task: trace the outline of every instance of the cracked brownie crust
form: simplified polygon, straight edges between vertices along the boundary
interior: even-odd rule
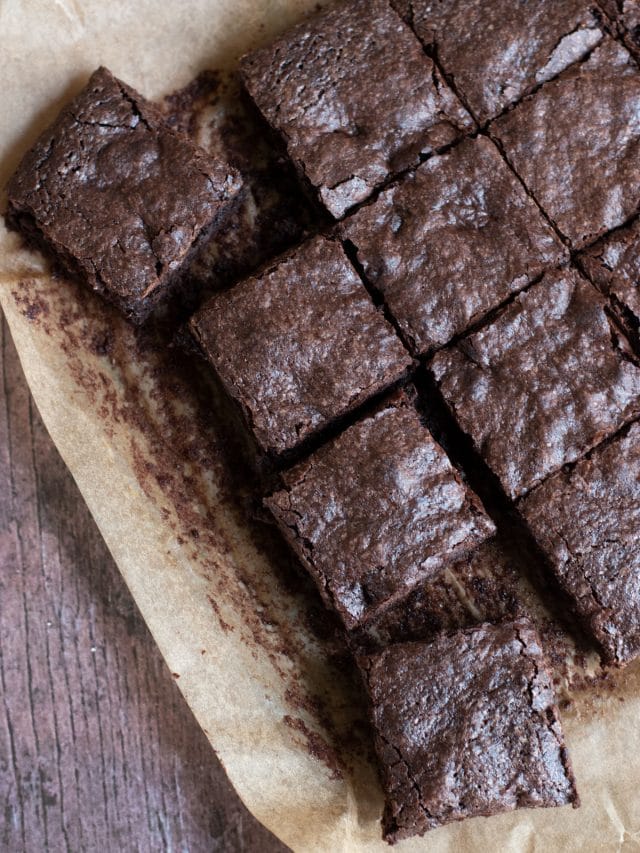
[[[190,321],[190,328],[227,392],[239,405],[261,451],[276,456],[292,450],[304,440],[403,378],[413,363],[391,326],[377,309],[337,241],[317,237],[276,261],[261,273],[212,298]]]
[[[347,626],[352,628],[408,592],[420,582],[435,575],[444,566],[462,557],[494,532],[494,525],[485,513],[478,498],[464,485],[445,453],[422,424],[413,404],[402,392],[283,476],[285,488],[265,500],[283,533],[316,582],[327,604],[338,612]]]
[[[9,205],[8,222],[31,240],[52,250],[68,272],[79,277],[115,304],[133,321],[142,321],[191,258],[195,244],[230,211],[243,185],[235,169],[211,160],[185,136],[166,127],[158,110],[102,67],[93,74],[87,86],[67,107],[27,154],[8,186]]]
[[[603,38],[596,3],[583,0],[538,0],[534,2],[515,2],[507,0],[392,0],[392,4],[412,27],[425,46],[435,51],[447,75],[451,75],[458,92],[481,123],[495,116],[508,106],[582,57]]]
[[[474,126],[471,118],[440,76],[432,61],[424,53],[417,39],[385,0],[352,0],[334,6],[285,33],[278,41],[243,58],[240,69],[248,92],[270,123],[286,140],[289,153],[333,217],[340,218],[350,207],[363,200],[391,174],[418,163],[419,154],[427,154],[451,142]]]
[[[560,583],[570,596],[587,629],[602,647],[611,662],[625,663],[640,654],[640,554],[638,548],[638,531],[640,527],[640,426],[636,424],[624,435],[594,451],[571,470],[559,473],[531,493],[520,505],[520,509],[533,534],[545,553]]]
[[[463,818],[480,815],[488,816],[522,807],[578,806],[578,796],[564,741],[550,678],[535,630],[523,620],[494,626],[487,624],[468,630],[442,634],[430,643],[398,644],[364,661],[363,672],[371,703],[371,713],[385,793],[383,836],[392,843]]]
[[[640,71],[625,47],[607,37],[585,62],[574,65],[490,126],[490,132],[500,140],[507,156],[538,202],[575,249],[579,249],[611,229],[622,225],[640,206],[638,176],[640,169],[640,124],[638,117],[640,90]]]
[[[640,321],[640,220],[636,220],[633,224],[626,228],[618,230],[603,238],[579,256],[580,264],[591,279],[607,294],[612,294],[635,315],[636,320]]]
[[[343,222],[342,235],[353,243],[367,278],[382,294],[386,304],[416,354],[423,354],[444,344],[503,302],[510,294],[526,286],[546,268],[560,263],[566,256],[562,244],[503,160],[493,143],[483,137],[464,141],[447,154],[433,157],[405,179],[382,192],[376,200]]]
[[[462,428],[472,439],[475,447],[500,480],[509,498],[517,499],[568,462],[572,462],[640,413],[640,369],[632,356],[629,343],[606,312],[604,299],[575,271],[548,272],[541,281],[516,298],[490,326],[460,341],[457,345],[437,353],[430,365],[446,403]]]

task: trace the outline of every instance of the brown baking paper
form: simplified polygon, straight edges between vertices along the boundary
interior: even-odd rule
[[[319,607],[315,596],[270,543],[268,529],[248,513],[250,486],[244,492],[235,473],[226,467],[225,434],[216,399],[194,366],[170,349],[159,349],[90,293],[52,274],[47,262],[2,227],[0,231],[0,299],[36,403],[52,437],[72,473],[140,609],[184,695],[244,802],[257,818],[295,851],[384,850],[380,827],[382,800],[362,718],[362,702],[351,667],[331,636],[314,629]],[[0,99],[0,182],[4,185],[26,147],[100,63],[151,98],[157,98],[189,82],[201,69],[228,67],[243,50],[285,28],[315,4],[304,0],[216,0],[112,2],[93,0],[0,0],[0,56],[4,82]],[[610,690],[582,693],[563,718],[582,799],[581,809],[526,810],[489,819],[476,818],[403,843],[399,849],[439,851],[545,851],[640,850],[640,665],[616,675]]]

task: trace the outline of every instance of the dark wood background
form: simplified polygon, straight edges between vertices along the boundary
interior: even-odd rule
[[[280,851],[285,849],[245,809],[181,696],[131,598],[70,475],[47,434],[30,395],[5,321],[0,317],[0,851],[178,851]]]

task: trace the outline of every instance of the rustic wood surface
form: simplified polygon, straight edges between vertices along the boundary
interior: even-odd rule
[[[284,849],[244,808],[172,679],[70,475],[47,434],[30,395],[5,322],[0,317],[0,851],[187,851],[280,851]]]

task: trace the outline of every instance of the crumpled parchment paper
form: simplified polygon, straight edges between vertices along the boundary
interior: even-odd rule
[[[350,664],[329,631],[319,630],[317,598],[274,544],[270,530],[251,514],[251,478],[228,468],[226,448],[231,438],[219,402],[198,367],[145,332],[136,332],[93,295],[53,274],[48,263],[0,226],[0,298],[32,392],[48,430],[76,480],[181,690],[246,805],[268,828],[296,851],[387,850],[380,836],[381,795],[362,717],[362,702]],[[193,0],[169,4],[156,0],[105,2],[93,0],[0,0],[0,57],[4,80],[0,100],[0,182],[3,187],[25,148],[100,63],[155,100],[190,81],[201,69],[227,67],[246,49],[290,25],[315,4],[307,0]],[[489,819],[476,818],[403,843],[398,849],[438,851],[640,851],[640,666],[635,664],[615,677],[608,689],[580,694],[563,718],[583,804],[580,809],[526,810]]]

